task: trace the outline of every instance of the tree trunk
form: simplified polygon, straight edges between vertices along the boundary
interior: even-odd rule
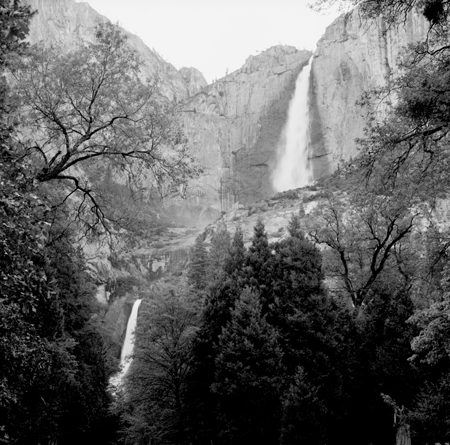
[[[411,445],[411,441],[410,428],[408,424],[402,423],[404,424],[400,424],[397,430],[396,439],[396,445]]]

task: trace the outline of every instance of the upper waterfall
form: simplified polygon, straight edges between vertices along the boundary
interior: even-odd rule
[[[312,171],[308,157],[309,145],[309,89],[310,75],[312,60],[312,56],[307,64],[299,74],[296,82],[295,93],[289,105],[288,116],[287,121],[281,135],[277,150],[277,164],[272,175],[273,188],[278,192],[305,186],[312,182]]]

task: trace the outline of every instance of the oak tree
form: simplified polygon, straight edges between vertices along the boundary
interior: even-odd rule
[[[20,111],[23,131],[16,136],[22,147],[16,157],[27,157],[34,180],[42,183],[59,181],[65,191],[62,197],[63,202],[74,196],[78,215],[92,228],[108,224],[108,215],[94,187],[95,183],[86,172],[95,165],[110,165],[126,182],[135,187],[143,184],[151,192],[162,196],[183,191],[189,178],[197,175],[200,169],[189,152],[186,139],[173,111],[159,93],[157,79],[145,79],[140,69],[141,61],[138,56],[127,44],[126,38],[116,25],[101,22],[96,28],[95,42],[82,44],[78,49],[67,53],[56,47],[47,48],[39,45],[33,47],[26,58],[19,59],[11,71],[14,81],[16,95],[21,105]]]
[[[401,267],[402,244],[412,232],[420,213],[418,209],[410,211],[408,203],[383,196],[362,193],[353,200],[346,198],[341,202],[335,198],[328,199],[317,207],[313,213],[314,217],[311,221],[309,234],[315,242],[326,247],[327,269],[334,281],[332,285],[335,291],[348,296],[355,308],[360,308],[375,286],[379,283],[381,276],[391,268]]]

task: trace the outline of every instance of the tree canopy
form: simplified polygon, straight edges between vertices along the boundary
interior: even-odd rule
[[[108,216],[95,187],[95,182],[89,175],[89,169],[98,161],[110,166],[128,183],[136,188],[144,182],[149,195],[156,193],[161,196],[184,191],[188,180],[200,173],[200,168],[189,152],[187,142],[173,111],[158,91],[157,79],[144,79],[140,69],[141,61],[135,52],[130,49],[123,34],[116,26],[109,23],[99,23],[96,30],[96,40],[66,54],[57,47],[33,46],[25,58],[19,58],[10,70],[14,80],[16,100],[20,103],[21,131],[16,138],[20,148],[16,154],[16,159],[25,156],[28,160],[32,178],[40,182],[61,181],[66,191],[62,197],[63,202],[72,196],[77,204],[77,216],[92,227],[108,224]],[[80,172],[79,167],[84,167],[85,173]],[[102,175],[100,168],[96,173]]]

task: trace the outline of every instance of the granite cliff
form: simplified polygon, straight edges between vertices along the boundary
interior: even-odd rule
[[[330,25],[317,45],[313,60],[310,96],[311,118],[312,165],[315,179],[328,175],[335,170],[341,161],[347,161],[357,154],[355,139],[363,135],[365,110],[355,104],[365,91],[385,84],[387,79],[398,74],[398,59],[403,49],[408,45],[424,37],[427,28],[425,18],[419,13],[410,14],[405,22],[397,28],[390,28],[382,17],[369,23],[363,21],[357,8],[351,12],[340,16]]]
[[[183,215],[184,221],[202,224],[209,222],[237,202],[248,203],[270,196],[273,192],[270,175],[276,160],[276,150],[279,137],[287,116],[288,105],[294,91],[296,77],[311,55],[308,51],[300,51],[293,47],[277,46],[269,49],[256,56],[250,56],[242,68],[209,85],[198,70],[191,68],[176,69],[144,44],[140,38],[124,30],[132,47],[139,53],[143,61],[143,74],[151,76],[156,74],[161,78],[161,93],[176,105],[182,117],[191,148],[205,168],[205,174],[190,186],[187,201],[174,203]],[[356,138],[362,136],[364,125],[364,111],[355,105],[363,92],[383,83],[398,72],[397,59],[406,45],[422,37],[426,29],[425,21],[421,15],[413,13],[399,29],[389,29],[382,17],[368,24],[363,22],[357,9],[342,15],[329,26],[319,43],[313,59],[310,90],[310,116],[311,156],[314,178],[318,179],[331,173],[342,160],[348,160],[356,155]],[[57,43],[67,50],[74,48],[83,41],[93,41],[96,22],[106,19],[85,3],[77,3],[73,0],[23,0],[39,12],[33,19],[30,34],[31,43],[43,42],[48,45]]]
[[[188,201],[175,200],[171,205],[177,208],[183,221],[202,225],[215,219],[223,210],[227,210],[236,202],[251,202],[273,194],[270,178],[270,173],[276,157],[276,148],[279,136],[286,119],[288,104],[293,94],[296,77],[311,56],[310,52],[286,46],[276,46],[256,56],[250,56],[243,67],[208,86],[203,76],[196,68],[182,68],[178,70],[145,45],[139,37],[123,30],[128,37],[129,45],[138,52],[143,62],[142,71],[145,76],[158,75],[161,80],[161,93],[179,109],[192,150],[205,168],[205,174],[189,187]],[[23,0],[38,12],[32,21],[29,39],[31,43],[41,42],[47,45],[58,45],[64,50],[74,49],[84,41],[93,41],[96,23],[107,19],[84,2],[77,3],[73,0]]]
[[[205,202],[221,211],[228,211],[235,202],[252,202],[273,194],[270,178],[270,174],[276,158],[277,143],[287,116],[288,105],[294,91],[296,79],[300,71],[307,63],[312,53],[289,46],[275,46],[256,56],[250,56],[242,68],[208,86],[196,95],[188,99],[179,107],[184,116],[185,129],[192,148],[205,169],[205,175],[191,187],[191,200]]]
[[[47,45],[58,45],[64,50],[73,50],[84,41],[90,42],[94,40],[96,23],[108,20],[96,11],[86,2],[77,3],[73,0],[23,0],[24,4],[30,5],[32,9],[38,12],[32,19],[29,37],[29,41],[33,44],[41,42]],[[151,76],[158,75],[161,80],[161,93],[168,99],[172,101],[179,101],[201,90],[207,83],[199,71],[195,69],[195,75],[191,68],[183,68],[179,71],[154,51],[147,47],[139,37],[123,29],[121,30],[127,35],[130,46],[137,51],[143,62],[142,71],[145,76]]]

